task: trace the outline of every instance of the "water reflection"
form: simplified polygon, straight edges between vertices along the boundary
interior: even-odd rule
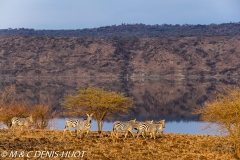
[[[237,78],[210,78],[188,79],[131,79],[127,81],[119,79],[80,79],[68,77],[68,78],[53,77],[52,79],[47,78],[29,79],[22,79],[0,80],[0,92],[6,87],[15,84],[16,86],[16,94],[18,100],[24,100],[32,104],[36,104],[42,102],[50,104],[53,110],[57,110],[60,115],[62,113],[63,109],[60,103],[63,97],[67,95],[76,93],[76,88],[88,87],[89,85],[93,85],[106,88],[107,89],[118,92],[123,92],[129,97],[133,98],[135,108],[131,109],[128,116],[123,117],[119,117],[115,115],[111,115],[107,117],[110,122],[105,122],[103,130],[112,130],[107,126],[112,126],[111,121],[120,120],[126,120],[136,118],[140,121],[166,119],[167,126],[174,126],[165,128],[168,132],[176,132],[170,128],[180,128],[175,130],[181,133],[181,131],[185,130],[189,133],[195,133],[197,124],[199,117],[195,115],[191,114],[193,108],[197,106],[201,106],[208,100],[212,99],[215,93],[224,89],[225,88],[238,85],[239,81]],[[64,125],[65,122],[59,122]],[[187,126],[183,126],[184,123]]]

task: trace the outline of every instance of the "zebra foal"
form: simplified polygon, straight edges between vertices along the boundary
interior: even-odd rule
[[[115,133],[115,137],[119,138],[118,137],[118,131],[125,131],[125,139],[127,136],[129,131],[132,135],[134,139],[134,136],[132,132],[133,128],[135,127],[136,119],[132,120],[131,120],[123,122],[119,121],[115,121],[113,124],[113,131],[111,133],[112,139]]]
[[[11,125],[10,125],[12,129],[13,133],[14,132],[16,127],[19,126],[21,127],[21,132],[22,130],[22,129],[25,125],[26,128],[29,128],[30,124],[31,123],[35,122],[33,120],[32,114],[31,116],[24,118],[13,117],[11,120]]]

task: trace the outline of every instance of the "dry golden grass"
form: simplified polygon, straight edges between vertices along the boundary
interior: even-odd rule
[[[105,160],[112,159],[129,159],[133,160],[150,159],[148,160],[157,159],[163,159],[193,160],[218,159],[220,160],[225,159],[227,160],[236,159],[232,143],[226,141],[226,137],[220,136],[195,135],[185,134],[178,134],[166,133],[159,135],[156,140],[147,138],[145,139],[141,137],[139,139],[129,138],[124,139],[122,134],[119,139],[111,138],[110,132],[104,132],[100,135],[96,132],[90,132],[88,137],[80,138],[73,134],[73,136],[67,134],[63,137],[63,131],[53,130],[33,130],[29,133],[25,132],[14,134],[6,129],[2,129],[0,132],[0,152],[5,151],[17,150],[31,151],[87,151],[82,159],[101,159]]]

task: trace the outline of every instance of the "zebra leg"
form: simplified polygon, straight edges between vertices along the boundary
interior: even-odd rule
[[[63,132],[63,136],[67,130],[68,131],[69,131],[72,136],[72,134],[71,130],[68,129],[70,128],[65,128]]]
[[[69,131],[72,137],[72,131],[70,129]]]
[[[137,137],[137,139],[142,132],[142,130],[138,130]]]
[[[116,130],[116,138],[120,138],[118,136],[118,132]]]
[[[126,131],[125,136],[126,139],[129,131],[127,130],[126,130],[125,133]]]
[[[134,139],[135,137],[133,133],[132,131],[131,133],[133,137]]]
[[[84,136],[84,130],[81,130],[81,134],[80,138],[83,138]]]
[[[150,139],[153,137],[153,133],[151,131],[150,134]]]
[[[67,130],[70,132],[71,136],[73,135],[72,130]]]
[[[12,124],[11,129],[13,133],[15,130],[15,124]]]
[[[77,132],[76,135],[77,137],[81,132],[81,130],[77,129],[76,132]]]
[[[113,139],[114,133],[116,137],[116,131],[114,127],[113,130],[111,133],[111,136]]]
[[[79,131],[80,138],[83,138],[84,131],[80,130]]]
[[[151,133],[153,134],[154,141],[156,138],[156,132]]]
[[[112,139],[113,138],[113,134],[114,134],[112,130],[111,135]]]
[[[145,131],[140,132],[142,133],[143,138],[145,138]]]
[[[77,135],[78,137],[80,133],[81,134],[81,130],[77,129],[76,137]],[[81,136],[82,135],[80,135],[80,136]]]
[[[131,129],[130,133],[132,134],[133,138],[135,138],[133,133]]]
[[[88,137],[89,130],[87,130],[86,133],[86,137]]]
[[[67,129],[70,133],[72,137],[72,130],[70,130],[71,128],[72,127],[68,128],[70,127],[66,128],[66,131]]]

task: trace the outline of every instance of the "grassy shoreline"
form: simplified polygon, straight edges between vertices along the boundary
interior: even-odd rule
[[[155,140],[147,138],[145,139],[141,137],[137,139],[132,137],[124,138],[122,133],[118,139],[110,137],[110,132],[104,132],[100,135],[96,132],[90,132],[88,137],[81,138],[76,136],[75,132],[71,137],[70,133],[63,136],[63,131],[56,130],[32,131],[30,133],[24,132],[20,133],[18,132],[14,134],[6,129],[0,129],[0,153],[7,152],[9,156],[11,151],[17,151],[19,152],[24,151],[26,157],[16,157],[13,159],[27,159],[26,154],[29,152],[32,159],[38,159],[33,157],[37,151],[57,151],[61,153],[71,152],[80,152],[84,151],[83,157],[65,157],[63,158],[59,155],[54,158],[52,157],[49,158],[45,156],[44,159],[101,159],[105,160],[112,159],[134,159],[138,160],[144,159],[148,160],[157,159],[186,159],[184,160],[197,159],[201,160],[208,159],[220,159],[218,160],[226,159],[228,160],[233,159],[237,159],[234,154],[234,149],[232,143],[228,142],[224,136],[195,135],[189,134],[178,134],[168,133],[158,134],[157,139]],[[0,159],[4,158],[0,154]]]

